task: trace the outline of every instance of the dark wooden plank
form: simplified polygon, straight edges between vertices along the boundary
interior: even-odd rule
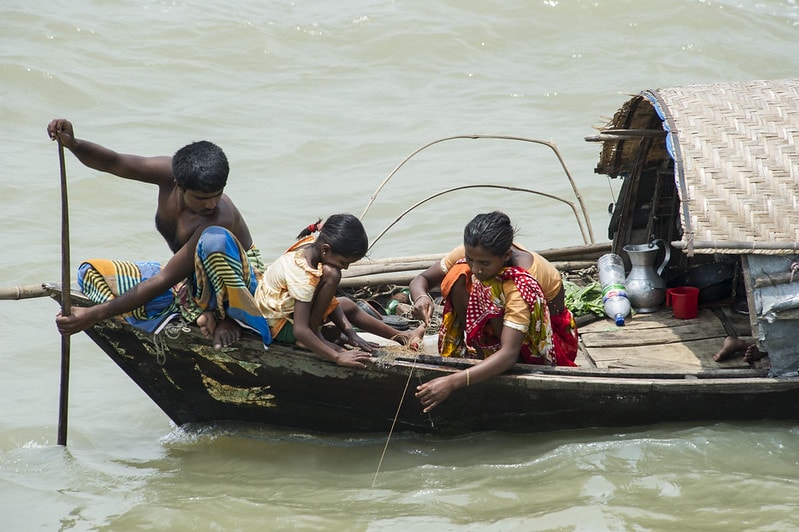
[[[609,347],[590,349],[591,356],[596,362],[598,367],[622,369],[644,369],[654,372],[670,372],[679,371],[688,373],[725,368],[746,369],[750,366],[739,357],[730,360],[722,365],[714,361],[712,357],[721,346],[721,341],[717,338],[709,338],[678,343],[665,346],[648,346],[644,349],[635,347]]]
[[[618,327],[607,321],[580,330],[582,341],[591,353],[593,348],[610,347],[628,347],[641,346],[651,350],[652,346],[712,338],[716,339],[719,345],[726,334],[723,325],[713,313],[707,309],[703,309],[697,319],[689,320],[677,320],[660,312],[638,321],[631,320],[630,326]]]
[[[679,320],[672,317],[670,309],[664,309],[648,314],[639,314],[624,327],[617,327],[609,320],[592,323],[580,329],[582,347],[586,358],[590,360],[599,368],[660,372],[679,372],[692,373],[722,368],[733,369],[745,369],[750,367],[740,356],[734,357],[722,365],[713,360],[713,356],[720,348],[724,338],[728,333],[717,313],[719,309],[703,308],[695,320]],[[740,324],[742,317],[728,316]],[[730,313],[725,309],[725,319]]]

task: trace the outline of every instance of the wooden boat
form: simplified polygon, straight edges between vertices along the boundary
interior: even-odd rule
[[[766,369],[750,368],[746,363],[723,369],[710,358],[726,335],[722,323],[711,310],[703,309],[701,318],[680,324],[667,311],[636,318],[622,330],[606,319],[583,327],[579,368],[566,368],[517,365],[512,372],[457,392],[429,414],[423,414],[413,392],[417,384],[468,366],[476,361],[380,350],[369,369],[358,370],[336,366],[306,351],[275,343],[266,351],[256,336],[246,334],[237,347],[215,351],[193,326],[164,332],[159,340],[115,319],[103,321],[86,333],[178,425],[189,422],[244,421],[321,432],[388,432],[397,414],[395,430],[455,434],[482,431],[531,432],[567,428],[634,425],[665,421],[731,419],[798,418],[799,381],[769,378]]]
[[[798,157],[795,142],[799,81],[786,81],[684,87],[646,91],[625,102],[609,125],[588,140],[604,143],[597,172],[624,179],[605,245],[593,243],[589,222],[583,246],[540,251],[568,275],[588,274],[600,255],[655,238],[665,239],[677,252],[664,276],[670,284],[694,284],[704,291],[697,319],[675,320],[670,309],[638,314],[623,328],[595,315],[580,322],[579,368],[519,365],[499,377],[458,391],[427,415],[413,396],[417,384],[475,364],[474,360],[445,358],[388,347],[379,350],[368,370],[339,367],[301,349],[274,343],[265,351],[259,339],[247,333],[236,346],[216,352],[192,325],[172,324],[156,335],[147,334],[118,319],[104,320],[86,333],[176,424],[227,421],[253,422],[308,431],[360,433],[400,430],[442,434],[459,434],[483,431],[530,432],[587,427],[640,425],[660,422],[763,419],[799,419],[799,379],[774,376],[774,351],[793,361],[770,336],[764,306],[769,297],[763,279],[781,276],[780,271],[751,266],[761,252],[784,259],[797,253],[797,211],[778,198],[797,192]],[[347,295],[392,293],[439,257],[382,260],[353,266],[341,286]],[[753,336],[772,355],[751,366],[738,357],[719,364],[712,359],[727,335]],[[718,154],[741,171],[766,177],[739,205],[731,199],[739,170],[697,170],[698,162],[713,163]],[[730,131],[748,124],[747,120],[760,122],[763,133],[743,134],[730,146]],[[744,219],[760,209],[772,223],[765,233],[759,228],[764,218]],[[784,308],[777,320],[792,326],[790,308]],[[717,270],[731,259],[735,268],[719,277]],[[90,304],[80,293],[73,293],[74,305]],[[708,131],[697,131],[696,116],[701,116]],[[730,192],[721,202],[712,194],[719,189]],[[725,115],[740,104],[742,118]],[[59,298],[59,286],[47,285],[50,295]],[[750,163],[743,154],[766,154]],[[783,278],[777,285],[791,287],[799,284]],[[714,276],[696,277],[710,266]],[[699,182],[710,181],[713,189],[701,189]],[[714,223],[713,214],[726,217],[723,223]]]

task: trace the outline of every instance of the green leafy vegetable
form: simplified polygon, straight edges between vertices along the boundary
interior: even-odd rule
[[[585,315],[591,313],[600,316],[604,316],[604,308],[601,285],[597,282],[593,282],[583,287],[579,286],[571,281],[564,280],[565,300],[566,307],[576,316]]]

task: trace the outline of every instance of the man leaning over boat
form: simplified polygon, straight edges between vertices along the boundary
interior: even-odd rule
[[[148,157],[119,153],[92,142],[75,138],[72,123],[64,119],[55,119],[47,125],[48,135],[68,149],[86,166],[124,178],[158,186],[155,226],[174,254],[165,264],[92,259],[80,265],[78,279],[79,287],[96,305],[89,307],[73,307],[70,316],[57,315],[56,322],[60,334],[75,334],[111,316],[121,316],[140,329],[155,332],[167,321],[180,313],[188,322],[195,322],[217,350],[230,345],[240,338],[242,325],[261,333],[265,346],[271,342],[269,329],[252,296],[263,270],[260,253],[253,243],[249,229],[238,209],[224,191],[229,171],[228,161],[222,149],[208,141],[195,142],[183,147],[172,156]]]

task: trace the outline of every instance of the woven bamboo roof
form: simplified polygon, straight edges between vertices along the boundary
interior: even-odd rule
[[[680,214],[683,232],[681,245],[689,253],[753,253],[764,254],[795,253],[799,251],[799,79],[694,85],[643,91],[626,102],[603,131],[604,143],[597,171],[615,177],[626,172],[638,161],[658,162],[670,157],[674,162],[674,178],[680,200]],[[641,137],[655,138],[660,135],[643,154]],[[637,131],[635,142],[627,135]]]

